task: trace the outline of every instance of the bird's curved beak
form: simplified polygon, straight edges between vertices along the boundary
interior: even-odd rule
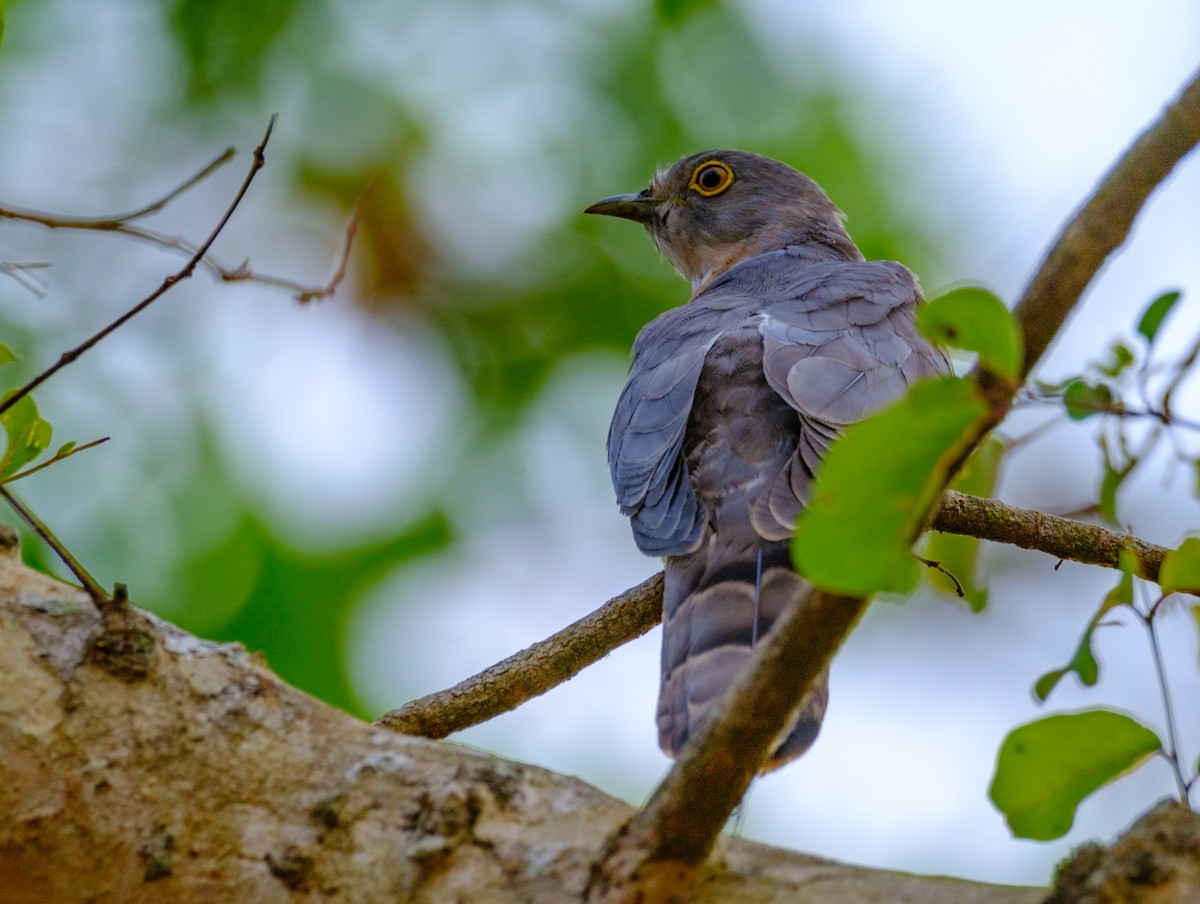
[[[639,193],[615,196],[598,201],[592,204],[585,209],[584,213],[620,217],[644,223],[649,221],[663,202],[662,198],[647,196]]]

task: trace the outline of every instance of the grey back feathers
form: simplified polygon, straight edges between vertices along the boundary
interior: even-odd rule
[[[946,359],[920,336],[912,323],[922,295],[911,272],[895,262],[865,262],[841,226],[841,214],[810,179],[781,163],[743,152],[713,151],[687,157],[656,177],[645,192],[600,201],[588,210],[640,221],[696,292],[688,303],[656,318],[638,334],[628,381],[616,407],[608,438],[609,461],[618,504],[630,518],[635,541],[646,554],[665,557],[664,632],[659,715],[660,744],[673,756],[711,715],[718,699],[750,661],[753,644],[807,585],[792,571],[788,542],[820,461],[841,430],[903,394],[913,380],[948,371]],[[802,753],[816,737],[827,696],[826,675],[795,714],[766,766],[772,768]]]

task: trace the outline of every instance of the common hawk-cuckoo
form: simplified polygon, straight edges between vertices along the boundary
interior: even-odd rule
[[[665,559],[662,672],[657,721],[663,751],[673,756],[712,714],[720,697],[751,660],[752,648],[807,583],[793,571],[788,543],[822,457],[843,428],[903,394],[911,381],[948,371],[947,359],[918,333],[913,322],[922,295],[913,274],[897,262],[867,261],[843,229],[841,213],[811,179],[783,163],[749,153],[718,149],[686,157],[654,177],[646,191],[597,201],[586,212],[637,220],[694,291],[688,302],[657,317],[637,335],[628,381],[619,399],[608,435],[608,458],[618,501],[642,552]],[[818,733],[829,693],[827,671],[798,709],[763,768],[773,769],[806,751]]]

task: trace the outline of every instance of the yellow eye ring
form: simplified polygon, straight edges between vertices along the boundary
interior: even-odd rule
[[[710,197],[720,194],[728,188],[734,181],[734,173],[728,165],[718,160],[708,160],[697,165],[692,174],[688,187],[703,196]]]

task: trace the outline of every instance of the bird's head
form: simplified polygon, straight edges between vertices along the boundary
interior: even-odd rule
[[[718,149],[688,156],[655,175],[648,188],[639,193],[611,197],[592,204],[584,212],[626,218],[642,223],[660,250],[697,293],[732,265],[750,257],[791,245],[814,243],[829,247],[839,257],[858,260],[862,257],[842,227],[842,215],[813,180],[786,164],[751,153]]]

